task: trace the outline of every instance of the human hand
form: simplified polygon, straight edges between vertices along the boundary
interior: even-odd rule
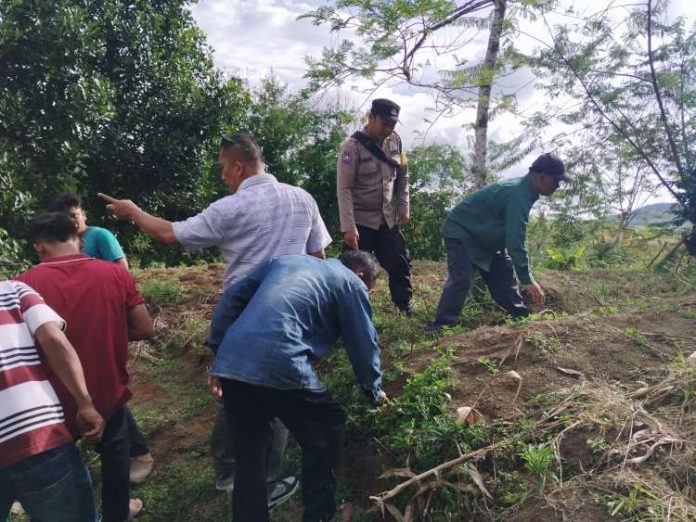
[[[106,208],[109,213],[117,219],[124,220],[132,219],[134,213],[140,209],[132,200],[119,200],[102,193],[96,194],[107,203]]]
[[[410,220],[410,216],[408,212],[404,211],[400,211],[398,214],[398,219],[397,221],[398,225],[402,227],[407,225]]]
[[[217,399],[222,397],[223,393],[220,382],[219,378],[212,375],[208,377],[208,383],[209,389],[213,397]]]
[[[375,401],[375,405],[380,406],[382,406],[390,402],[388,397],[385,392],[382,390],[378,393],[378,397]]]
[[[91,403],[90,404],[79,407],[76,416],[76,422],[80,432],[86,441],[93,443],[99,442],[101,440],[104,428],[104,420]]]
[[[350,248],[354,250],[358,250],[359,233],[356,228],[351,231],[347,231],[343,233],[343,238],[346,245]]]
[[[543,306],[545,300],[545,296],[543,290],[539,284],[535,281],[531,283],[524,286],[530,296],[533,304],[537,306]]]

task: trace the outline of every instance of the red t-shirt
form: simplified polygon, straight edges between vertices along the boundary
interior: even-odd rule
[[[127,312],[134,307],[144,303],[129,272],[116,264],[92,258],[82,254],[69,255],[44,259],[40,264],[17,277],[40,293],[47,304],[67,322],[66,334],[79,356],[85,374],[87,386],[95,407],[106,420],[132,396],[127,386],[129,379],[127,368],[128,354],[128,335]],[[65,409],[66,419],[73,434],[77,436],[78,431],[74,421],[76,410],[75,402],[67,391],[57,379],[51,378],[52,382]]]

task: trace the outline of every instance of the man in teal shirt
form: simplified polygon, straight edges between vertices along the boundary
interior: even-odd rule
[[[445,325],[453,325],[458,321],[466,298],[470,290],[474,270],[478,269],[495,301],[515,319],[526,316],[529,312],[519,292],[517,278],[522,283],[536,305],[544,305],[544,292],[531,275],[525,242],[528,218],[532,207],[540,195],[549,196],[557,190],[561,181],[572,181],[571,177],[565,174],[564,164],[558,157],[548,152],[538,157],[531,166],[527,175],[520,178],[502,180],[491,184],[465,197],[451,212],[443,224],[442,229],[447,253],[448,275],[438,306],[434,321],[429,325],[429,329],[436,330]]]
[[[125,254],[116,237],[108,230],[101,227],[87,226],[86,217],[86,212],[83,208],[81,198],[75,194],[66,192],[56,195],[46,210],[68,213],[76,226],[84,244],[81,250],[84,254],[100,259],[117,263],[125,269],[129,269]]]

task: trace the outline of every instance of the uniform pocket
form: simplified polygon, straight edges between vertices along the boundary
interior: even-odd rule
[[[378,171],[379,167],[377,160],[372,157],[367,157],[365,158],[361,158],[359,165],[358,173],[367,175],[368,174],[374,174]]]

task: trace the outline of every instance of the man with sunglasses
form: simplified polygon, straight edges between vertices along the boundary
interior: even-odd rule
[[[399,117],[400,106],[388,99],[375,99],[372,103],[367,125],[344,142],[337,163],[337,192],[341,231],[345,245],[348,249],[367,251],[374,254],[388,274],[391,297],[398,309],[407,315],[412,315],[411,299],[412,289],[410,281],[410,258],[401,229],[409,220],[409,189],[407,163],[400,138],[394,130]]]
[[[526,177],[500,180],[468,195],[456,205],[444,222],[442,228],[447,253],[448,275],[438,306],[435,318],[428,326],[428,330],[434,331],[457,322],[471,287],[474,270],[478,269],[494,300],[514,319],[527,316],[529,312],[519,292],[518,280],[522,283],[534,304],[540,306],[544,304],[545,298],[541,286],[534,280],[530,271],[527,251],[525,246],[527,224],[531,208],[540,196],[550,196],[558,189],[561,181],[570,182],[574,179],[565,173],[564,163],[552,153],[541,154],[532,164]]]
[[[214,202],[200,213],[184,221],[171,222],[145,212],[130,200],[119,200],[103,194],[99,194],[107,203],[107,209],[118,219],[131,220],[143,231],[156,241],[167,244],[179,244],[190,250],[218,247],[226,263],[222,290],[245,277],[258,265],[283,255],[306,254],[321,258],[325,257],[324,248],[332,242],[315,201],[304,189],[278,182],[274,176],[265,172],[260,148],[249,133],[239,132],[221,141],[218,159],[221,169],[221,178],[232,194]],[[220,403],[211,440],[211,444],[218,490],[232,491],[234,482],[234,452],[231,444],[232,436],[224,409]],[[276,420],[268,456],[269,505],[274,506],[285,500],[297,490],[298,482],[294,477],[281,477],[282,458],[287,438],[287,429]]]

